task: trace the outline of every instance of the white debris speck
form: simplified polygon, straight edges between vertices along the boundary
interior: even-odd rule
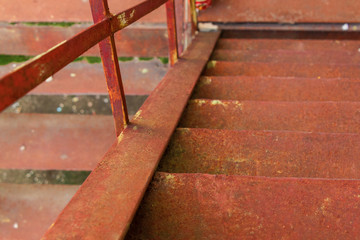
[[[76,77],[76,74],[75,73],[71,73],[70,76],[72,77]]]
[[[88,107],[92,107],[93,105],[93,103],[91,102],[89,102],[87,103]]]
[[[150,71],[146,68],[142,68],[144,69],[141,69],[141,73],[144,74],[148,73]]]
[[[349,25],[346,23],[342,25],[342,30],[345,31],[349,30]]]
[[[63,154],[59,157],[63,160],[64,160],[68,158],[68,155],[67,154]]]
[[[18,227],[18,223],[15,222],[13,225],[14,230],[15,229],[18,229],[19,225]]]
[[[51,76],[44,81],[46,82],[51,82],[53,79],[53,77]]]
[[[19,150],[20,148],[20,151],[24,151],[26,149],[25,145],[21,145],[23,146],[20,146]]]
[[[79,101],[79,98],[77,97],[73,97],[72,99],[72,103],[73,102],[75,103]]]
[[[17,67],[17,64],[12,64],[13,69],[14,68]]]
[[[109,101],[109,99],[108,98],[104,98],[103,102],[104,100],[104,103],[108,103]]]
[[[59,107],[63,108],[65,106],[63,105],[65,104],[61,103],[60,102]]]

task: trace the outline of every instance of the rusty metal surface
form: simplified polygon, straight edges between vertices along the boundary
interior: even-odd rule
[[[62,41],[70,38],[76,34],[86,29],[91,24],[78,24],[68,27],[40,26],[29,26],[20,24],[14,25],[4,24],[0,24],[0,54],[29,55],[36,55],[47,50],[58,43]],[[161,57],[168,57],[168,43],[166,29],[165,25],[152,25],[148,26],[140,25],[136,25],[125,29],[115,34],[115,39],[117,47],[117,52],[119,56]],[[97,46],[94,46],[82,55],[89,56],[99,56],[99,50]]]
[[[92,170],[113,143],[115,138],[112,117],[108,116],[77,115],[67,114],[56,115],[52,114],[14,114],[2,113],[0,116],[0,127],[1,131],[0,140],[0,168],[5,169],[30,169],[49,170],[53,169],[70,170]]]
[[[168,31],[169,51],[169,55],[170,65],[173,66],[177,61],[179,54],[178,50],[177,23],[175,13],[175,1],[173,0],[169,0],[166,4],[166,10]]]
[[[201,77],[195,89],[192,98],[205,99],[236,100],[279,101],[360,101],[360,78],[354,79],[332,79],[304,78],[254,77],[238,76],[236,77]]]
[[[73,239],[87,238],[92,239],[119,239],[125,236],[134,215],[159,161],[176,126],[192,90],[206,63],[219,36],[218,32],[199,34],[189,49],[167,74],[159,85],[149,97],[128,126],[125,129],[103,159],[92,172],[71,201],[59,216],[54,225],[48,231],[42,239],[56,239],[60,238]]]
[[[64,21],[75,22],[92,22],[90,6],[88,1],[76,0],[69,0],[57,1],[53,0],[43,1],[23,0],[15,0],[11,2],[7,0],[0,0],[0,21],[5,22],[60,22]],[[120,1],[114,0],[109,0],[110,9],[112,13],[120,12],[132,7],[144,1],[145,0],[124,0]],[[166,19],[165,14],[165,8],[161,7],[139,21],[147,23],[150,22],[154,23],[161,22],[165,23]]]
[[[131,226],[127,239],[252,239],[358,239],[360,222],[359,223],[360,205],[359,197],[360,182],[356,180],[337,180],[281,178],[246,177],[236,176],[193,174],[177,174],[157,173],[137,215],[134,222]]]
[[[222,30],[222,38],[233,38],[250,39],[248,38],[255,39],[295,39],[302,40],[306,39],[319,40],[359,40],[360,35],[360,31],[354,32],[356,31],[295,31],[277,30],[273,30],[270,29],[266,30],[243,30],[239,31],[233,30]]]
[[[173,135],[167,150],[159,164],[158,171],[174,173],[198,173],[259,176],[276,177],[330,178],[360,179],[360,163],[357,159],[360,154],[360,134],[318,133],[279,131],[240,131],[222,130],[179,128]]]
[[[261,0],[253,1],[246,1],[239,5],[238,0],[218,0],[213,2],[212,7],[204,11],[200,12],[199,20],[207,22],[273,22],[288,23],[311,22],[329,22],[333,23],[352,22],[360,22],[360,18],[356,10],[360,8],[360,3],[355,0],[347,0],[343,1],[333,0],[323,1],[301,0],[281,0],[265,1]]]
[[[119,136],[122,131],[129,122],[128,112],[127,107],[124,90],[122,79],[120,71],[116,47],[114,37],[115,36],[111,35],[99,43],[100,53],[105,75],[109,96],[109,98],[113,114],[116,136]],[[95,24],[100,22],[107,18],[110,14],[107,0],[98,1],[90,0],[90,2],[93,18]],[[134,14],[135,10],[132,13]]]
[[[105,78],[102,66],[101,64],[89,64],[85,61],[71,63],[55,74],[49,79],[28,93],[31,94],[36,95],[43,94],[107,94],[107,90]],[[147,95],[156,87],[168,70],[168,65],[163,63],[158,59],[154,59],[146,61],[141,61],[138,59],[132,59],[134,60],[119,63],[122,70],[122,75],[124,84],[125,94],[130,95]],[[15,67],[19,66],[19,64],[9,64],[4,66],[0,66],[0,75],[4,74],[10,71]]]
[[[0,239],[15,240],[21,240],[25,239],[32,240],[36,240],[40,239],[43,233],[53,222],[58,214],[77,190],[79,186],[51,185],[33,185],[29,184],[25,185],[9,184],[0,183],[0,188]]]
[[[309,31],[314,32],[318,31],[322,32],[326,31],[331,32],[329,31],[342,32],[358,32],[360,29],[360,25],[358,22],[354,23],[342,23],[324,23],[320,22],[316,23],[313,22],[309,23],[277,23],[271,22],[263,23],[265,22],[257,23],[251,23],[247,22],[239,23],[225,23],[215,22],[214,24],[221,30],[263,30],[268,31],[266,30],[285,31]]]
[[[308,39],[304,40],[294,39],[246,39],[226,38],[222,38],[217,42],[216,49],[239,50],[276,50],[303,51],[315,51],[338,50],[356,52],[360,47],[360,41],[356,40],[316,40]]]
[[[214,100],[196,99],[190,101],[184,113],[179,125],[180,127],[197,128],[225,129],[240,130],[287,130],[296,131],[327,132],[360,133],[360,117],[359,112],[360,106],[360,102],[290,102],[246,101]]]
[[[257,62],[249,63],[222,61],[209,61],[207,68],[204,72],[204,76],[237,76],[241,75],[246,76],[255,76],[259,77],[261,76],[268,77],[266,76],[287,77],[326,78],[358,78],[360,75],[360,70],[359,66],[355,65],[322,64],[293,63],[261,63]]]
[[[336,51],[330,49],[321,51],[299,51],[285,50],[279,49],[277,50],[244,50],[240,51],[232,50],[215,50],[211,58],[212,60],[223,61],[251,62],[268,63],[291,63],[324,64],[353,65],[360,64],[360,52],[357,50],[350,52],[351,51],[334,50]]]
[[[167,1],[164,0],[155,0],[151,1],[145,1],[129,9],[119,13],[93,25],[70,39],[59,44],[33,59],[23,66],[6,75],[0,79],[0,96],[2,100],[0,103],[0,111],[2,110],[34,88],[45,80],[64,67],[97,43],[109,36],[131,24],[137,20],[160,6]]]

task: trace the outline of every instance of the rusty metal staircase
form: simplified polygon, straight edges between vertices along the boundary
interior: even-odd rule
[[[29,206],[42,201],[39,219],[48,219],[57,215],[63,206],[67,205],[44,235],[44,239],[358,239],[360,220],[360,184],[359,179],[360,133],[360,67],[360,40],[357,32],[337,31],[313,31],[317,25],[309,25],[300,30],[293,26],[269,25],[260,30],[247,26],[233,24],[214,31],[198,33],[189,47],[178,60],[174,58],[172,67],[124,129],[118,120],[125,117],[119,111],[115,114],[117,135],[115,142],[107,131],[112,127],[112,118],[102,116],[71,116],[77,123],[75,129],[62,128],[88,136],[98,136],[105,145],[87,146],[101,149],[113,144],[99,163],[86,161],[86,157],[78,155],[81,162],[64,161],[57,167],[69,170],[88,170],[94,168],[82,186],[0,184],[0,228],[5,230],[0,239],[20,239],[16,232],[24,225],[23,235],[32,228],[40,229],[45,227],[21,223],[13,223],[11,218],[33,213]],[[10,166],[15,168],[52,169],[59,161],[32,162],[20,158]],[[38,127],[30,114],[21,120],[19,116],[5,115],[6,121],[17,122],[31,136],[31,129]],[[47,124],[60,124],[62,116],[43,115]],[[12,202],[23,203],[23,213],[18,213]],[[8,148],[17,141],[9,138]],[[69,146],[77,143],[70,137]],[[6,229],[5,224],[9,224],[14,229]]]

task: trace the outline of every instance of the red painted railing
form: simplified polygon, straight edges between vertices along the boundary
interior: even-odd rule
[[[107,0],[90,0],[91,8],[95,24],[68,40],[64,41],[45,52],[37,56],[27,63],[1,78],[0,79],[0,112],[6,108],[57,72],[63,68],[96,44],[99,43],[102,60],[106,78],[113,113],[115,122],[116,135],[118,136],[128,122],[128,116],[125,98],[117,56],[114,38],[114,33],[128,26],[157,8],[166,3],[169,42],[170,62],[173,66],[178,58],[178,51],[175,10],[175,5],[174,0],[147,0],[127,10],[114,15],[111,14],[108,7]],[[194,0],[189,0],[191,8],[192,20],[192,32],[194,33],[196,26],[196,14]]]

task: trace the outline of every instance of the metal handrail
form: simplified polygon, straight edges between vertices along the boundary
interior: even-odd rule
[[[111,104],[115,121],[116,134],[119,135],[128,121],[125,97],[123,90],[120,72],[116,55],[115,43],[113,36],[116,32],[126,27],[166,3],[171,65],[174,64],[178,56],[177,50],[176,27],[174,0],[147,0],[133,7],[114,15],[109,12],[107,0],[91,0],[90,3],[95,24],[86,29],[68,40],[62,42],[45,52],[37,56],[27,63],[15,69],[10,73],[0,78],[0,112],[9,106],[43,82],[48,78],[63,68],[99,42],[100,48],[101,56],[107,81]]]

